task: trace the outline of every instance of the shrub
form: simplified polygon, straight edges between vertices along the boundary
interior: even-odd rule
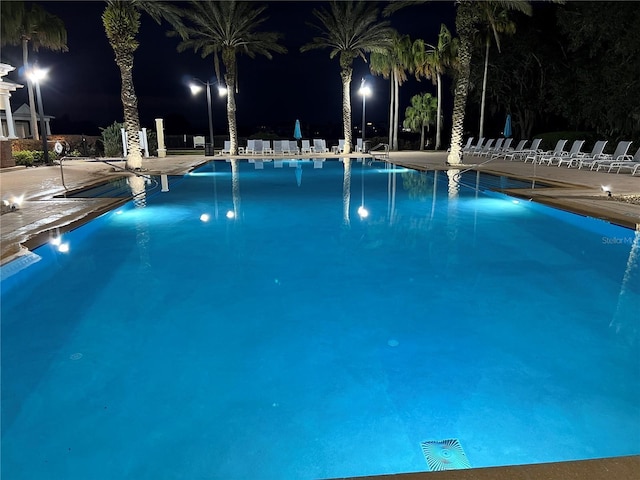
[[[123,124],[115,121],[113,124],[105,128],[101,128],[102,140],[105,156],[110,157],[123,157],[122,139],[121,128],[123,128]]]
[[[13,158],[15,159],[16,165],[23,165],[27,167],[33,166],[34,162],[34,155],[35,151],[27,150],[17,151],[12,154]]]

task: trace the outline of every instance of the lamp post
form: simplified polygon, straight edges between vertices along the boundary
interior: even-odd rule
[[[359,93],[362,97],[362,130],[361,134],[362,142],[362,150],[364,154],[365,148],[365,131],[366,125],[365,121],[366,101],[366,97],[371,94],[371,89],[366,83],[364,78],[362,78]]]
[[[213,154],[214,144],[213,115],[212,105],[211,86],[214,85],[218,85],[218,92],[220,97],[225,96],[228,90],[216,82],[203,81],[194,77],[194,82],[198,82],[206,87],[207,102],[208,108],[209,132],[209,137],[211,148]],[[202,87],[192,82],[189,86],[192,93],[194,95],[198,94],[202,89]]]
[[[35,85],[38,108],[40,119],[39,118],[40,128],[40,135],[42,140],[43,150],[43,159],[45,164],[49,164],[49,155],[47,143],[47,136],[43,105],[40,84],[41,80],[45,79],[48,72],[48,70],[35,66],[30,68],[27,74],[29,78]]]

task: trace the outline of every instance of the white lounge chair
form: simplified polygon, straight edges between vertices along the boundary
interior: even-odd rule
[[[606,139],[605,141],[598,141],[595,143],[591,153],[578,156],[575,163],[580,170],[584,166],[592,166],[594,161],[598,159],[602,154],[607,143]],[[573,164],[569,166],[575,166]]]
[[[630,155],[624,155],[622,160],[609,164],[608,172],[612,172],[615,168],[616,173],[620,173],[621,169],[628,170],[632,175],[640,174],[640,147],[638,149],[633,157]]]
[[[327,153],[328,151],[327,147],[326,146],[326,141],[323,139],[313,139],[313,151],[316,153]]]
[[[302,153],[312,153],[312,148],[310,144],[310,140],[304,140],[304,139],[300,142],[302,143],[301,150]]]
[[[479,150],[475,150],[470,154],[473,156],[482,156],[483,153],[490,150],[492,147],[495,140],[496,139],[491,139],[487,140],[483,147],[482,146]]]
[[[542,153],[542,150],[540,150],[540,146],[542,139],[540,138],[534,138],[533,142],[529,148],[524,148],[519,151],[515,151],[505,157],[511,160],[524,160],[528,155],[538,153]]]
[[[279,140],[274,140],[273,145],[273,154],[276,155],[284,155],[283,145],[283,141]],[[287,143],[287,150],[288,148],[288,140]]]
[[[464,153],[467,153],[472,147],[472,143],[474,139],[474,137],[469,137],[467,140],[466,144],[462,147],[461,151]]]
[[[554,154],[549,156],[544,156],[540,157],[538,163],[542,164],[545,163],[548,165],[553,165],[557,164],[559,167],[564,161],[570,165],[573,160],[579,155],[585,140],[575,140],[572,145],[570,150],[567,152],[563,151],[558,154]]]
[[[299,151],[298,144],[296,140],[289,140],[289,154],[291,154],[296,155],[300,153]]]
[[[220,152],[220,155],[230,154],[231,152],[231,143],[232,142],[224,140],[224,145]]]
[[[363,145],[362,138],[357,138],[356,141],[356,147],[355,151],[358,152],[362,152],[363,150]]]
[[[247,146],[244,152],[248,155],[255,155],[256,153],[256,140],[250,139],[248,140],[247,141]],[[261,143],[260,146],[261,148]]]
[[[267,140],[262,140],[262,154],[265,155],[273,155],[274,151],[272,147],[271,146],[271,141]]]
[[[502,152],[497,152],[492,155],[492,158],[502,156],[506,159],[509,155],[512,157],[515,153],[523,150],[528,140],[524,139],[519,141],[516,147],[510,147],[510,141],[508,146],[503,146]]]
[[[568,140],[564,139],[560,139],[562,140],[558,140],[553,150],[545,151],[544,152],[538,151],[528,154],[524,159],[524,163],[527,163],[528,160],[532,160],[533,163],[536,163],[538,158],[542,156],[547,156],[552,155],[559,154],[564,151],[564,147]]]
[[[488,149],[483,149],[483,151],[478,155],[481,157],[488,157],[492,155],[492,154],[501,150],[504,140],[503,138],[500,138],[496,140],[494,145],[489,147]]]
[[[601,154],[599,158],[595,162],[595,164],[591,166],[592,170],[595,166],[597,172],[601,168],[608,168],[610,164],[622,161],[623,157],[628,154],[627,153],[633,141],[620,141],[617,146],[613,154]]]

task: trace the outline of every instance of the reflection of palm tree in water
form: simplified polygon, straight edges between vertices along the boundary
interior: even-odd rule
[[[237,159],[231,159],[232,181],[232,190],[233,210],[234,216],[237,220],[240,212],[241,203],[240,192],[239,169],[239,163]]]
[[[136,216],[136,243],[138,247],[140,262],[140,273],[146,273],[150,267],[149,246],[150,236],[147,222],[143,214]],[[142,176],[137,175],[126,178],[129,185],[133,199],[134,205],[136,209],[141,209],[146,207],[146,178]]]
[[[635,325],[634,321],[637,317],[637,312],[640,311],[640,230],[636,230],[629,255],[619,294],[618,301],[614,315],[610,325],[618,334],[625,327]],[[629,334],[629,343],[635,343],[638,331],[635,327]]]
[[[343,223],[346,227],[350,225],[350,217],[349,212],[350,206],[350,202],[351,170],[351,158],[344,158],[343,161],[344,174],[343,175]]]

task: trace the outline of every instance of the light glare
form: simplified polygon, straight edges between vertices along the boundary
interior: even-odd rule
[[[368,210],[363,206],[360,206],[357,211],[358,215],[362,218],[367,218],[369,214]]]
[[[210,215],[206,213],[204,213],[200,216],[200,220],[203,222],[208,222],[210,219]]]
[[[235,213],[231,210],[230,210],[226,213],[226,217],[229,219],[231,219],[235,218]]]

